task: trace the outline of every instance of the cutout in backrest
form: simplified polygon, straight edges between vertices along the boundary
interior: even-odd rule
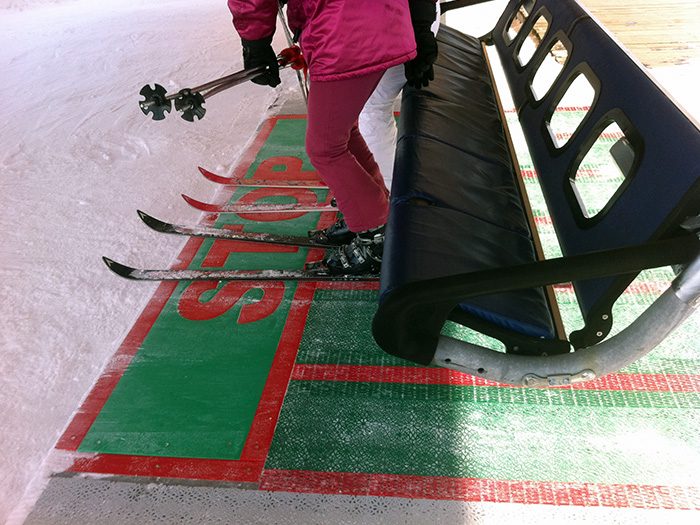
[[[440,334],[446,336],[456,339],[481,346],[502,353],[506,353],[506,347],[502,342],[494,338],[451,320],[447,320],[443,326]]]
[[[546,35],[549,28],[549,23],[544,16],[539,16],[536,20],[528,36],[521,43],[517,55],[517,59],[520,66],[526,66],[532,58]]]
[[[518,9],[513,16],[504,37],[505,42],[509,44],[514,40],[519,33],[523,25],[529,16],[533,9],[535,4],[535,0],[525,0]]]
[[[560,99],[547,122],[553,144],[557,148],[563,147],[570,139],[579,127],[590,110],[596,95],[596,90],[584,73],[577,73]]]
[[[557,39],[553,44],[538,67],[531,83],[530,88],[535,100],[539,101],[547,94],[556,80],[559,76],[569,56],[569,51],[561,40]]]
[[[582,214],[586,218],[591,219],[603,213],[613,202],[625,181],[631,178],[635,159],[637,155],[633,144],[617,122],[613,121],[604,128],[585,153],[575,173],[569,178]]]

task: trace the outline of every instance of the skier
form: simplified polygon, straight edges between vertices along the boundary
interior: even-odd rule
[[[397,134],[397,127],[394,115],[394,104],[407,83],[417,88],[425,87],[432,78],[432,70],[425,74],[414,74],[413,66],[415,62],[409,62],[404,65],[394,66],[386,71],[379,84],[365,105],[359,117],[359,129],[380,168],[387,188],[391,189]],[[431,4],[422,2],[411,6],[411,11],[419,53],[437,53],[437,46],[435,40],[427,31],[428,22],[432,21],[430,28],[433,36],[437,36],[440,23],[440,3]]]
[[[414,68],[420,61],[414,60],[388,69],[366,103],[358,119],[359,130],[380,169],[386,188],[391,189],[396,144],[398,132],[393,110],[395,101],[407,83],[417,88],[425,87],[433,78],[432,63],[437,55],[437,44],[435,40],[440,24],[440,2],[420,2],[409,2],[418,51],[423,59],[423,64],[431,64],[425,72],[419,68]],[[319,242],[337,241],[342,242],[351,240],[353,236],[342,217],[324,231],[310,232]],[[427,29],[431,21],[429,33]]]
[[[415,85],[425,85],[432,75],[432,64],[436,57],[436,46],[430,28],[435,12],[435,0],[288,0],[288,16],[290,28],[301,35],[300,43],[309,65],[310,81],[306,149],[312,163],[335,197],[349,231],[335,231],[331,228],[321,234],[336,242],[346,242],[327,256],[325,264],[331,273],[340,274],[378,273],[381,263],[385,225],[388,214],[388,192],[378,165],[358,129],[358,116],[387,69],[412,60],[406,70]],[[235,27],[242,40],[244,67],[249,68],[265,65],[269,68],[252,81],[262,85],[277,86],[280,82],[275,53],[271,44],[276,25],[278,0],[228,0]],[[426,28],[424,21],[427,8],[432,14]],[[427,47],[426,29],[433,39]],[[421,45],[416,53],[416,41]]]

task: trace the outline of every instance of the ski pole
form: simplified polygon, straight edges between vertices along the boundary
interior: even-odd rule
[[[278,9],[278,16],[284,31],[287,42],[290,48],[296,47],[297,39],[291,34],[283,8],[284,2],[279,2]],[[302,77],[302,70],[298,69],[296,71],[297,78],[305,104],[308,104],[308,87],[306,81],[306,71],[304,68],[304,73]]]
[[[206,99],[225,90],[250,80],[261,74],[267,67],[262,65],[255,68],[246,69],[205,83],[194,88],[185,88],[174,94],[168,95],[166,89],[157,83],[153,89],[150,85],[144,86],[139,93],[145,98],[138,103],[142,112],[147,115],[151,112],[153,120],[161,120],[165,118],[165,114],[171,112],[174,99],[176,110],[182,112],[182,118],[189,121],[193,121],[195,116],[201,120],[207,111],[203,106]],[[290,67],[298,71],[306,69],[306,64],[298,46],[294,45],[281,51],[277,56],[279,70]]]
[[[207,98],[217,93],[253,78],[265,70],[265,66],[245,70],[214,80],[193,88],[186,88],[174,94],[168,95],[163,87],[156,83],[154,90],[148,85],[143,87],[140,93],[146,98],[138,104],[144,114],[153,113],[153,120],[162,120],[172,108],[172,101],[175,101],[176,110],[182,112],[182,116],[185,120],[193,121],[195,116],[201,119],[204,115],[205,111],[202,105]],[[206,89],[210,90],[204,93],[199,93]]]
[[[247,80],[247,76],[254,73],[255,74],[262,73],[266,68],[266,66],[261,66],[251,69],[243,70],[203,84],[192,89],[192,91],[201,91],[216,87],[226,83],[243,79]]]

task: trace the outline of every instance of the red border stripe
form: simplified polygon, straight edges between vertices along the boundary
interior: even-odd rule
[[[320,290],[330,290],[341,291],[345,290],[356,291],[371,291],[375,290],[378,291],[380,286],[379,281],[320,281],[316,283],[316,288]]]
[[[237,162],[237,164],[233,171],[232,178],[241,179],[245,176],[255,160],[259,151],[270,136],[278,120],[281,120],[281,117],[271,117],[263,122],[254,140],[246,149],[242,156]],[[233,186],[227,193],[231,195],[237,190]]]
[[[568,506],[662,509],[700,510],[700,488],[688,486],[670,486],[560,482],[547,482],[469,478],[429,477],[402,475],[275,470],[265,470],[260,485],[261,490],[311,493],[413,498],[483,502],[533,504]]]
[[[68,471],[72,472],[135,476],[160,477],[166,478],[257,483],[263,466],[262,462],[230,460],[195,459],[123,455],[99,454],[93,457],[77,459]]]
[[[266,458],[273,439],[275,428],[282,405],[312,302],[315,288],[314,283],[310,282],[303,282],[298,285],[295,294],[275,357],[252,424],[241,454],[241,460],[258,461],[262,465]]]
[[[503,384],[444,368],[436,368],[389,366],[298,364],[293,369],[292,380],[397,383],[443,385],[484,387],[523,388],[511,385]],[[695,393],[700,392],[700,375],[672,374],[611,374],[596,380],[561,388],[577,390],[588,390],[662,392],[678,392]]]

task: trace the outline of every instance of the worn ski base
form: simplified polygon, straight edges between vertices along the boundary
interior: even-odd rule
[[[307,213],[312,212],[337,212],[338,208],[331,204],[314,204],[310,205],[294,204],[250,204],[250,205],[234,203],[224,204],[214,204],[202,202],[186,195],[182,194],[183,199],[192,207],[201,211],[213,213],[278,213],[301,212]]]
[[[227,229],[215,228],[201,225],[189,226],[178,225],[162,221],[144,212],[137,210],[139,216],[147,226],[158,232],[184,235],[189,236],[250,242],[314,248],[330,248],[335,245],[318,242],[308,237],[265,233],[240,232]]]
[[[206,179],[219,184],[240,188],[294,188],[317,189],[327,189],[327,186],[320,184],[315,184],[303,182],[289,181],[284,182],[272,180],[259,180],[251,181],[234,177],[224,177],[216,174],[202,167],[198,167],[198,169]]]
[[[323,266],[313,266],[307,270],[270,270],[250,271],[228,270],[152,269],[143,269],[131,267],[103,257],[104,262],[113,272],[122,277],[134,280],[149,281],[185,280],[194,281],[378,281],[379,277],[375,275],[335,275],[330,273]]]

